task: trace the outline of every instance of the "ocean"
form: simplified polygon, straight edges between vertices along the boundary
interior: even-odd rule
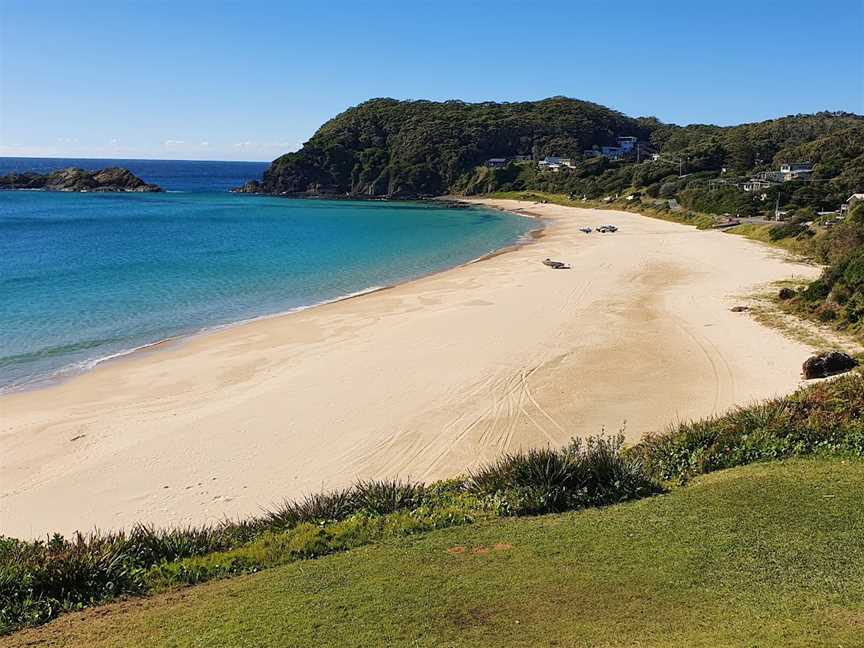
[[[167,191],[161,194],[59,193],[28,191],[0,192],[0,391],[36,386],[91,368],[102,361],[160,341],[258,317],[295,310],[390,285],[462,264],[518,240],[537,225],[527,219],[484,208],[455,209],[422,203],[291,199],[228,193],[228,189],[259,177],[268,164],[253,162],[0,158],[0,176],[13,171],[45,171],[72,166],[94,169],[120,165]]]

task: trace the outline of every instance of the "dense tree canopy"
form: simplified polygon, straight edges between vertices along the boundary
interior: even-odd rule
[[[375,100],[368,101],[348,110],[325,123],[301,150],[277,158],[265,175],[264,184],[267,191],[278,193],[303,192],[384,196],[438,195],[464,183],[463,177],[490,157],[525,155],[536,157],[548,155],[581,156],[583,150],[596,145],[614,144],[616,136],[629,135],[645,138],[650,136],[649,125],[593,103],[557,97],[535,102],[487,103]]]
[[[409,197],[453,192],[473,194],[493,191],[533,189],[568,193],[596,198],[639,189],[654,197],[676,198],[686,207],[703,212],[749,214],[767,210],[778,202],[783,208],[835,209],[850,193],[864,190],[864,117],[846,113],[799,115],[730,127],[707,125],[680,126],[664,124],[654,118],[632,118],[599,105],[561,96],[534,102],[482,103],[415,101],[375,99],[351,108],[325,123],[298,152],[286,154],[274,161],[264,178],[263,190],[273,193]],[[719,177],[740,181],[763,171],[776,170],[781,163],[811,161],[814,171],[809,181],[783,183],[763,193],[713,187],[708,181]],[[583,157],[584,150],[616,143],[616,137],[630,135],[646,143],[644,150],[660,153],[660,159],[651,162]],[[520,156],[538,159],[549,154],[576,159],[576,168],[558,173],[541,172],[534,164],[514,164],[502,169],[490,169],[483,165],[488,158]]]

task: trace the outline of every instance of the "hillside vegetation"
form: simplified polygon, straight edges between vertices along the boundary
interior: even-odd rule
[[[603,157],[588,158],[578,162],[573,169],[554,173],[542,171],[532,164],[514,164],[502,169],[476,168],[468,180],[454,187],[453,191],[477,194],[501,191],[541,191],[568,195],[589,200],[627,195],[643,198],[675,200],[685,209],[706,213],[754,216],[774,212],[775,208],[790,212],[804,210],[809,219],[815,218],[817,211],[834,210],[852,194],[864,188],[864,118],[848,114],[823,113],[815,115],[792,116],[760,123],[732,127],[655,125],[651,130],[651,148],[661,157],[655,161],[612,161]],[[809,160],[813,165],[813,174],[806,180],[781,183],[760,191],[746,192],[731,186],[711,186],[710,180],[740,181],[767,171],[776,171],[782,163]]]
[[[597,104],[561,97],[531,102],[493,103],[371,100],[349,109],[325,123],[299,151],[281,156],[270,165],[259,188],[269,193],[355,195],[381,197],[411,197],[457,193],[535,190],[597,198],[640,190],[650,197],[676,198],[686,208],[705,212],[750,214],[774,209],[777,204],[784,208],[834,209],[853,192],[864,190],[864,117],[844,112],[789,116],[764,122],[727,127],[708,125],[675,126],[650,118],[632,118]],[[708,187],[709,178],[745,179],[762,171],[776,171],[781,163],[803,161],[813,163],[813,175],[806,181],[783,183],[762,192],[744,192],[734,188]],[[615,143],[618,136],[635,136],[643,143],[641,159],[613,161],[603,157],[584,157],[585,150]],[[574,159],[575,167],[556,173],[541,170],[531,161],[494,169],[484,166],[487,158],[527,156],[535,162],[548,154]],[[659,153],[660,160],[644,162],[650,153]]]
[[[264,175],[263,188],[270,193],[315,193],[397,197],[444,194],[464,180],[464,176],[488,158],[498,155],[544,155],[553,152],[575,156],[594,145],[614,143],[616,135],[649,136],[648,125],[597,104],[558,97],[535,102],[501,103],[490,102],[474,104],[457,101],[440,102],[375,99],[349,109],[325,123],[297,153],[289,153],[275,160]]]
[[[784,302],[788,310],[808,315],[822,322],[833,323],[839,328],[859,335],[864,332],[864,202],[859,202],[851,209],[844,220],[830,229],[814,233],[808,227],[800,231],[800,224],[795,220],[770,232],[778,241],[786,237],[794,237],[799,244],[803,243],[816,259],[828,265],[819,279],[800,289]]]

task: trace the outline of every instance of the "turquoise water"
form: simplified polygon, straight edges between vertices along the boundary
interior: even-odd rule
[[[38,383],[94,366],[98,361],[160,340],[242,320],[304,307],[459,265],[516,240],[534,226],[529,220],[485,209],[452,209],[413,203],[300,200],[228,194],[215,182],[171,194],[87,194],[3,191],[0,196],[0,385],[5,390]]]

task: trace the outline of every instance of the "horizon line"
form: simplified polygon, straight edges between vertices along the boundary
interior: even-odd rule
[[[106,160],[129,161],[159,161],[164,162],[168,161],[189,162],[216,162],[239,163],[263,163],[270,164],[274,160],[238,160],[216,159],[159,158],[155,157],[149,158],[125,157],[103,157],[68,155],[66,156],[44,156],[22,155],[18,156],[12,155],[0,155],[0,159],[32,159],[36,160],[40,159],[47,160]]]

